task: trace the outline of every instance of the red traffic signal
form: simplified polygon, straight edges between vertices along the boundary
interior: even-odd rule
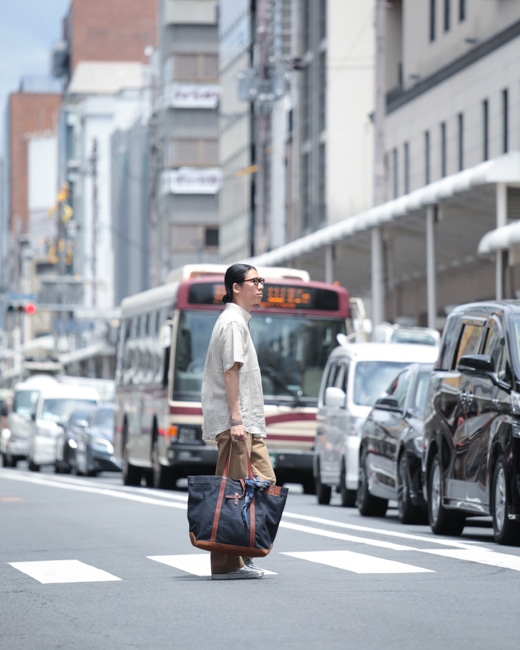
[[[36,304],[33,302],[11,302],[7,304],[7,313],[18,313],[22,314],[24,313],[30,315],[34,315],[37,310]]]
[[[29,315],[33,315],[36,313],[37,309],[36,305],[32,302],[29,302],[25,304],[25,313]]]

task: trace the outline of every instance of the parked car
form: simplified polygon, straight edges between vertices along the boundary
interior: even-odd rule
[[[426,503],[424,499],[422,481],[422,454],[424,446],[423,421],[429,377],[434,364],[415,363],[408,366],[397,375],[383,396],[377,399],[362,428],[359,457],[359,481],[357,499],[358,511],[365,516],[385,516],[390,499],[397,502],[399,520],[403,523],[426,523]]]
[[[495,541],[500,544],[520,543],[520,301],[492,301],[458,306],[449,314],[441,341],[440,353],[430,377],[424,426],[425,446],[423,467],[429,522],[434,533],[442,535],[460,535],[469,516],[491,516]]]
[[[31,418],[40,390],[44,387],[58,383],[51,375],[35,375],[15,385],[12,408],[8,411],[6,421],[7,427],[3,429],[0,441],[0,452],[2,456],[2,465],[6,467],[15,467],[19,461],[25,460],[27,456],[31,426]]]
[[[56,461],[56,439],[62,431],[72,412],[82,406],[97,405],[100,401],[98,392],[91,388],[56,383],[45,387],[40,390],[33,413],[31,415],[31,423],[27,458],[30,470],[39,472],[41,465],[54,465]]]
[[[396,324],[385,323],[381,323],[374,328],[372,334],[372,341],[376,342],[421,344],[438,346],[440,342],[440,334],[436,329],[424,327],[408,326]]]
[[[88,419],[92,412],[96,408],[95,404],[89,404],[73,411],[64,427],[58,434],[56,440],[55,473],[71,473],[76,467],[76,453],[80,433],[88,426]]]
[[[342,506],[355,506],[359,475],[359,445],[362,426],[375,402],[382,394],[399,371],[412,362],[434,362],[439,350],[434,346],[414,344],[378,343],[349,343],[341,338],[342,343],[330,353],[322,378],[318,401],[317,426],[313,458],[313,471],[318,504],[330,504],[332,488],[340,493]]]
[[[103,471],[122,471],[122,465],[114,456],[113,440],[114,436],[114,403],[105,403],[98,406],[90,415],[87,425],[79,432],[76,453],[76,473],[90,476],[94,476]]]

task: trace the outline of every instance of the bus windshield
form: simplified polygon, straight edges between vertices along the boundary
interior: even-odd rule
[[[337,344],[336,334],[346,332],[345,319],[311,317],[307,314],[265,314],[254,312],[250,324],[252,336],[256,349],[261,370],[265,403],[286,402],[290,404],[297,402],[307,405],[316,405],[322,372],[329,354]],[[179,313],[175,357],[175,370],[173,386],[173,399],[200,400],[201,383],[206,353],[214,324],[218,316],[218,312],[191,311],[187,310]]]

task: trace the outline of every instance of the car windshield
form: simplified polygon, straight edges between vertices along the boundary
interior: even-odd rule
[[[384,361],[378,360],[376,361],[365,361],[356,363],[354,382],[353,400],[355,404],[366,406],[373,406],[376,400],[384,394],[387,388],[400,370],[411,362],[404,362]]]
[[[40,391],[32,389],[34,390],[25,390],[17,391],[14,396],[13,407],[13,411],[18,414],[28,417],[34,412],[34,408]]]
[[[85,405],[94,405],[96,404],[95,400],[91,400],[74,398],[48,398],[43,401],[41,415],[41,419],[56,422],[64,422],[69,419],[73,411]]]
[[[105,428],[111,428],[114,423],[114,410],[111,408],[100,408],[94,413],[91,424],[98,427]]]

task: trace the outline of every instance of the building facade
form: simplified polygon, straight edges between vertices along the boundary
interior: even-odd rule
[[[354,293],[370,300],[373,321],[398,320],[441,328],[451,304],[494,297],[518,297],[519,288],[517,243],[520,234],[513,228],[518,216],[518,191],[520,180],[520,81],[516,63],[520,50],[520,7],[519,3],[458,0],[398,0],[390,4],[375,0],[371,9],[383,19],[371,37],[384,48],[384,64],[378,72],[380,85],[375,84],[374,106],[381,95],[385,111],[375,127],[383,132],[384,174],[381,190],[383,201],[255,259],[260,264],[292,263],[309,269],[313,275],[341,281]]]
[[[218,110],[220,95],[218,68],[218,23],[217,2],[213,0],[196,0],[192,2],[177,0],[160,0],[158,65],[153,114],[150,126],[152,195],[151,216],[152,221],[151,256],[154,266],[151,270],[151,286],[156,285],[165,280],[169,270],[193,262],[218,262],[219,220],[219,195],[222,179],[219,163]]]
[[[312,1],[280,0],[259,0],[255,3],[220,0],[220,73],[222,88],[221,119],[221,157],[224,181],[221,196],[221,257],[228,261],[250,255],[259,256],[371,206],[372,186],[373,130],[370,114],[373,108],[374,78],[374,40],[372,36],[372,4],[345,0]]]

